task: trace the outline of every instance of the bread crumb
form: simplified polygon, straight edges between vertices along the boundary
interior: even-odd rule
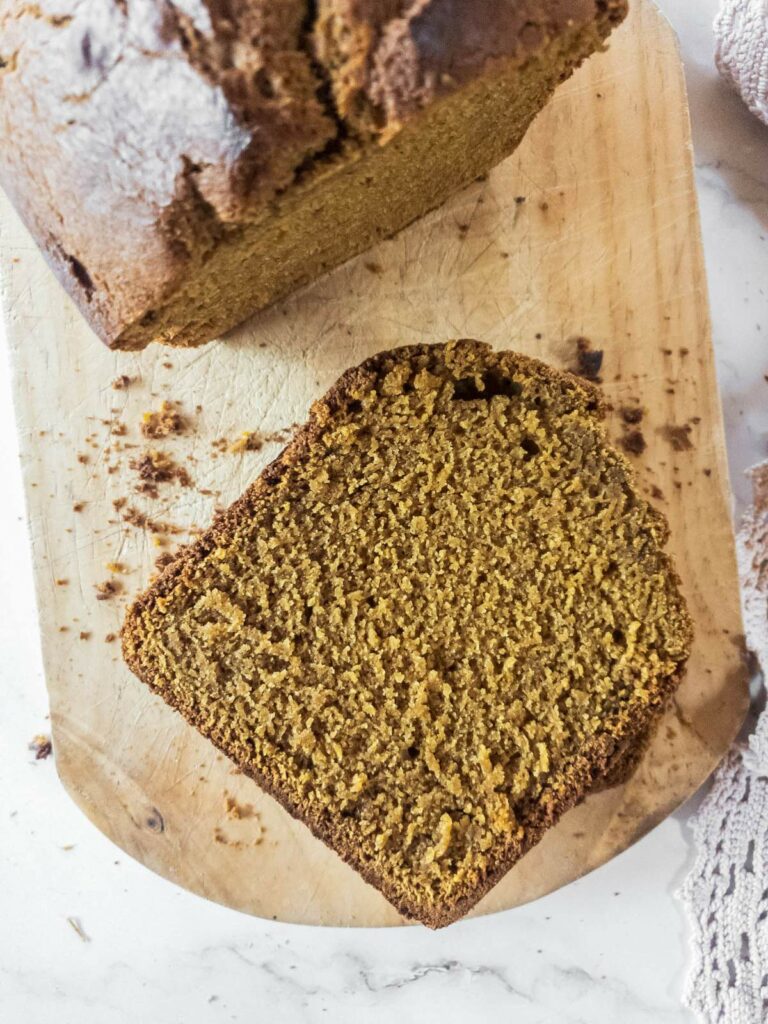
[[[127,570],[126,566],[122,563],[113,561],[106,563],[105,568],[110,572],[118,574],[124,574]]]
[[[266,443],[285,443],[298,425],[294,424],[290,427],[269,432],[257,431],[243,431],[240,437],[232,443],[225,437],[218,438],[210,443],[215,452],[222,452],[226,451],[237,454],[247,451],[259,451]]]
[[[85,506],[85,502],[79,501],[73,504],[72,509],[75,513],[80,513]]]
[[[224,799],[225,811],[228,817],[232,819],[239,820],[250,818],[256,816],[256,812],[252,804],[240,804],[234,797],[225,792]]]
[[[219,827],[215,827],[213,831],[213,837],[215,842],[236,849],[241,849],[248,847],[260,845],[262,838],[261,834],[248,841],[233,838],[227,836],[223,829]]]
[[[111,386],[113,390],[123,390],[129,387],[137,378],[123,374],[112,380]]]
[[[122,585],[116,580],[110,579],[95,585],[97,600],[101,601],[108,600],[120,593],[122,589]]]
[[[601,383],[600,373],[603,362],[603,350],[592,349],[590,340],[582,336],[576,338],[576,364],[575,373],[580,376],[595,383]]]
[[[642,408],[636,407],[625,407],[627,406],[621,408],[621,415],[624,422],[628,424],[637,424],[641,422],[643,418],[643,412]]]
[[[92,635],[90,631],[81,631],[79,634],[79,638],[81,641],[85,641],[89,640]]]
[[[264,439],[261,434],[255,431],[244,431],[239,439],[232,444],[228,449],[230,453],[239,453],[247,451],[258,451],[264,446]]]
[[[62,579],[56,579],[54,583],[58,586],[66,586],[69,584],[69,580],[65,578],[60,578]]]
[[[631,430],[621,438],[620,442],[625,451],[631,454],[638,455],[642,454],[646,450],[647,444],[645,438],[640,430]]]
[[[172,524],[162,521],[154,520],[133,506],[129,506],[122,517],[124,522],[139,529],[144,529],[153,534],[165,534],[176,535],[182,532],[181,528]]]
[[[86,453],[78,453],[77,458],[78,462],[84,465],[88,464],[90,460],[90,456]]]
[[[163,400],[159,410],[145,412],[142,419],[141,430],[144,436],[151,439],[155,439],[184,433],[187,428],[187,423],[178,409],[178,402]]]
[[[113,643],[117,638],[116,634],[112,632],[105,634],[104,641],[106,643]]]
[[[35,760],[45,760],[52,754],[52,742],[50,736],[43,734],[39,734],[34,736],[28,745],[28,750],[35,752]]]
[[[138,474],[143,483],[135,489],[140,493],[144,493],[154,498],[158,495],[156,484],[177,480],[184,487],[192,486],[192,480],[186,468],[177,464],[167,453],[154,449],[148,449],[140,456],[129,461],[129,467]]]
[[[671,446],[677,452],[692,450],[694,446],[690,438],[692,428],[688,423],[681,426],[666,424],[660,430],[661,435]]]

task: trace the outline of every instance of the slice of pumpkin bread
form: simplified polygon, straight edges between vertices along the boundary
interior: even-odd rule
[[[184,551],[129,611],[123,630],[123,653],[132,670],[383,893],[402,913],[437,928],[461,916],[580,798],[622,766],[651,728],[680,679],[691,641],[691,625],[670,559],[662,550],[668,531],[665,519],[638,494],[630,465],[605,439],[599,394],[591,385],[537,361],[470,341],[384,352],[346,373],[312,409],[309,421],[283,453],[197,543]]]

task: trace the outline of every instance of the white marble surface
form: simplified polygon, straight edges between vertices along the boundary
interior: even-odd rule
[[[592,875],[529,907],[432,933],[420,928],[382,932],[308,929],[261,922],[208,903],[156,877],[123,855],[88,823],[62,793],[52,760],[35,762],[25,745],[35,733],[46,731],[46,695],[42,679],[7,370],[0,359],[0,915],[0,1022],[11,1024],[195,1024],[206,1022],[431,1021],[462,1022],[476,1018],[520,1024],[679,1024],[692,1020],[680,1002],[687,961],[687,923],[673,895],[691,860],[688,806],[627,852]],[[768,453],[768,301],[768,134],[718,81],[713,66],[711,24],[717,0],[661,0],[679,34],[689,82],[694,139],[715,336],[737,504],[749,497],[742,469]],[[88,942],[67,922],[76,918]]]

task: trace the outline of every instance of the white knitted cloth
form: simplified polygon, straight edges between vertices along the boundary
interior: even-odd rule
[[[732,82],[752,112],[768,124],[768,0],[722,0],[721,7],[715,21],[715,33],[717,38],[716,61],[723,76]]]
[[[695,863],[679,894],[688,909],[692,923],[694,955],[684,1000],[705,1024],[762,1024],[768,1020],[768,711],[761,716],[748,744],[732,750],[717,771],[711,789],[692,822],[696,854]],[[768,462],[751,471],[755,502],[747,513],[737,539],[747,646],[754,652],[764,672],[768,666]]]

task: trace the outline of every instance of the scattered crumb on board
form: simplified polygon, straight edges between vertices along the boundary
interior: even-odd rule
[[[154,534],[160,534],[177,535],[183,532],[182,528],[168,522],[151,518],[133,506],[128,506],[123,516],[123,521],[128,524],[138,529],[143,529]]]
[[[122,584],[118,581],[113,579],[109,579],[95,585],[96,595],[96,599],[100,601],[110,600],[122,591]]]
[[[252,804],[241,804],[231,794],[225,793],[224,800],[225,812],[229,818],[238,820],[245,819],[257,816],[255,809]]]
[[[671,446],[677,452],[692,450],[694,447],[690,437],[692,430],[691,424],[679,425],[667,424],[660,428],[660,432],[662,436]]]
[[[602,383],[601,372],[603,361],[603,350],[593,349],[590,341],[587,337],[580,336],[575,339],[576,345],[576,362],[574,372],[580,376],[595,383]]]
[[[173,482],[185,488],[196,487],[189,469],[167,451],[141,446],[126,439],[130,432],[127,423],[114,417],[125,410],[114,408],[110,419],[89,416],[108,430],[107,441],[92,431],[84,440],[85,450],[77,454],[78,463],[88,466],[94,458],[103,463],[107,475],[118,473],[125,464],[128,452],[134,452],[126,464],[138,476],[130,489],[142,498],[154,501],[160,497],[160,486]],[[182,527],[164,519],[154,517],[148,508],[141,508],[131,503],[125,494],[111,500],[116,517],[107,519],[107,525],[123,524],[151,535],[154,547],[165,547],[171,538],[186,534],[191,538],[204,532],[194,525]],[[160,400],[158,407],[143,413],[138,427],[143,437],[152,440],[163,438],[170,444],[173,437],[194,432],[195,421],[187,418],[179,401],[168,398]],[[298,425],[294,424],[288,428],[271,432],[246,430],[233,442],[224,437],[212,442],[213,451],[239,453],[261,450],[265,444],[287,441]],[[123,593],[123,584],[113,577],[128,572],[128,568],[117,560],[105,564],[111,578],[93,584],[97,601],[108,601]],[[111,382],[113,391],[124,391],[141,378],[122,373]],[[174,561],[179,552],[163,551],[155,561],[155,570],[161,571]],[[220,497],[220,491],[202,487],[196,491],[204,497]],[[81,513],[87,503],[79,499],[72,504],[73,513]],[[110,631],[104,637],[104,643],[113,643],[118,636]],[[196,465],[197,460],[193,454],[187,454],[182,461]],[[80,640],[89,640],[91,631],[80,631]],[[203,405],[197,405],[194,410],[198,416],[203,410]],[[56,580],[58,586],[65,586],[68,580]],[[62,626],[61,632],[68,630],[69,626]]]
[[[248,451],[260,450],[264,444],[264,439],[260,433],[256,431],[245,431],[236,441],[229,446],[228,450],[232,453],[238,453]]]
[[[155,499],[158,495],[157,484],[176,481],[183,487],[192,487],[192,479],[187,469],[179,464],[167,453],[156,449],[147,449],[145,452],[129,461],[129,467],[137,473],[141,482],[134,487],[137,493],[146,494]]]
[[[620,440],[621,445],[625,451],[631,454],[638,455],[642,454],[646,449],[647,443],[643,434],[639,429],[634,429],[625,433]]]
[[[247,840],[233,838],[227,835],[222,828],[216,826],[213,830],[213,838],[216,843],[237,849],[242,849],[248,847],[258,846],[262,841],[262,832],[251,839]]]
[[[635,425],[641,422],[643,418],[643,411],[641,407],[627,406],[623,406],[620,411],[622,419],[626,424]]]
[[[248,451],[260,451],[267,443],[285,443],[290,437],[297,425],[293,424],[290,428],[286,428],[282,430],[267,432],[253,430],[245,431],[232,443],[225,436],[212,441],[212,447],[219,452],[227,451],[233,454],[238,454]]]
[[[179,408],[179,402],[164,399],[158,411],[149,411],[144,413],[141,424],[141,431],[144,436],[151,439],[161,438],[184,433],[188,425]]]

